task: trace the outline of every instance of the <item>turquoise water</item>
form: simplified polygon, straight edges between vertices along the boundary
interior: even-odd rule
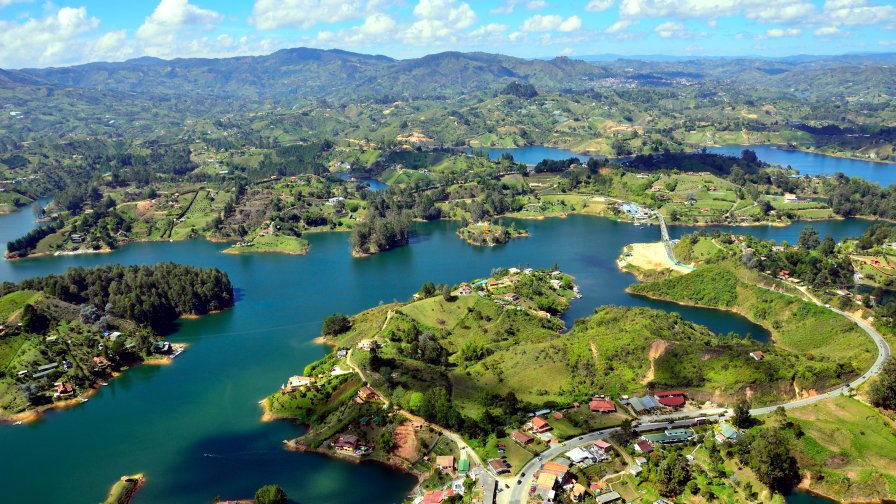
[[[280,483],[292,498],[305,503],[397,503],[414,485],[413,479],[378,463],[349,464],[314,454],[287,453],[281,449],[281,440],[298,435],[302,429],[286,422],[262,423],[257,402],[310,362],[323,356],[327,349],[312,343],[325,316],[334,312],[354,313],[374,305],[408,298],[423,282],[452,283],[488,274],[493,267],[517,265],[547,268],[555,263],[576,277],[584,297],[574,302],[566,317],[568,321],[590,314],[595,307],[608,304],[648,306],[675,311],[718,332],[752,333],[758,339],[768,338],[765,331],[741,317],[719,311],[681,307],[626,295],[624,289],[634,278],[618,271],[614,261],[626,243],[657,240],[660,232],[656,226],[644,228],[595,217],[575,215],[568,218],[517,222],[532,235],[494,248],[475,248],[455,237],[456,222],[416,223],[411,245],[365,259],[351,259],[347,234],[325,233],[308,235],[312,247],[308,256],[220,254],[226,246],[201,240],[133,244],[109,254],[48,257],[0,263],[0,282],[59,272],[73,265],[91,266],[110,263],[145,264],[166,261],[221,268],[229,274],[237,291],[237,306],[223,313],[181,323],[178,332],[168,339],[191,345],[171,366],[134,368],[104,388],[85,405],[46,415],[43,420],[30,426],[0,426],[0,443],[6,455],[0,475],[0,493],[7,502],[97,502],[121,474],[143,472],[149,478],[136,503],[204,503],[219,495],[228,498],[249,497],[264,483]],[[34,224],[26,211],[0,217],[0,241],[21,235]],[[832,233],[836,238],[860,233],[866,221],[833,221],[814,224],[821,234]],[[784,228],[736,228],[738,232],[761,233],[764,237],[795,242],[801,225]]]
[[[489,148],[469,149],[468,152],[475,151],[484,151],[488,153],[490,159],[497,160],[505,153],[511,153],[514,157],[515,161],[530,164],[536,164],[545,159],[559,160],[577,157],[582,160],[587,160],[590,156],[563,149],[536,145],[516,148]]]
[[[783,166],[789,166],[800,171],[802,175],[833,175],[839,172],[851,177],[856,177],[880,184],[885,187],[896,183],[896,164],[880,163],[827,156],[812,153],[783,149],[770,145],[752,145],[746,146],[732,145],[707,148],[711,152],[730,155],[740,156],[743,149],[749,149],[754,150],[762,161]]]

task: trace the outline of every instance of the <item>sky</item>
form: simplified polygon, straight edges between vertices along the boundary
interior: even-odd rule
[[[492,0],[488,1],[430,0],[79,0],[41,3],[37,0],[0,0],[0,68],[64,66],[95,61],[118,61],[138,57],[218,57],[266,54],[288,47],[334,48],[406,59],[443,51],[487,51],[529,58],[608,54],[698,56],[775,56],[896,51],[896,0]]]

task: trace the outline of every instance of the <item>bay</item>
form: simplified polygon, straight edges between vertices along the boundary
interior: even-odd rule
[[[171,366],[134,368],[104,388],[86,404],[46,415],[39,423],[25,426],[0,426],[0,444],[7,454],[0,475],[4,498],[12,502],[96,502],[121,474],[144,472],[148,481],[135,502],[205,503],[218,495],[229,498],[250,497],[256,488],[268,483],[279,483],[294,500],[318,503],[396,503],[415,485],[411,477],[376,463],[349,464],[314,454],[284,452],[280,442],[303,431],[289,422],[261,423],[257,402],[329,349],[313,343],[324,317],[334,312],[353,313],[375,305],[409,298],[423,282],[454,283],[489,274],[492,268],[510,266],[547,268],[555,264],[575,276],[585,297],[574,302],[565,317],[568,323],[608,304],[646,306],[678,312],[682,317],[723,333],[731,331],[767,339],[767,332],[742,317],[715,310],[689,308],[628,295],[623,290],[635,280],[616,269],[615,260],[626,243],[658,240],[657,226],[643,228],[598,217],[576,215],[563,219],[517,221],[518,226],[528,229],[531,236],[492,248],[475,248],[455,237],[456,222],[442,221],[416,224],[411,245],[364,259],[351,259],[347,233],[307,234],[312,247],[308,256],[220,254],[227,245],[200,240],[132,244],[109,254],[45,257],[0,263],[0,280],[16,281],[29,277],[61,272],[70,266],[93,266],[110,263],[151,264],[162,260],[222,269],[229,274],[238,293],[234,309],[199,319],[182,321],[170,340],[191,345]],[[21,212],[0,217],[1,241],[21,235],[33,226],[34,218]],[[737,228],[733,231],[793,242],[799,234],[799,225],[787,227]],[[867,221],[830,221],[813,223],[821,234],[858,234]],[[694,228],[673,228],[679,235]]]

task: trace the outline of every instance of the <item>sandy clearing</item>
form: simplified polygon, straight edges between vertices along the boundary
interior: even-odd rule
[[[625,251],[632,254],[624,259],[627,263],[645,270],[650,270],[671,269],[683,273],[688,273],[692,270],[676,264],[667,256],[663,242],[654,242],[652,243],[637,243],[627,246]]]

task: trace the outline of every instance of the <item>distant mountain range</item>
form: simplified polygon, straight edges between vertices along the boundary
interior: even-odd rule
[[[682,80],[722,82],[751,85],[760,81],[765,86],[786,93],[802,87],[807,93],[861,92],[870,86],[892,97],[896,83],[896,53],[830,56],[794,56],[786,58],[714,58],[688,59],[660,56],[629,57],[587,56],[580,58],[525,59],[496,54],[447,52],[406,60],[334,50],[296,48],[281,50],[268,55],[213,59],[195,58],[167,60],[145,57],[114,63],[93,63],[69,67],[0,71],[0,88],[14,88],[20,86],[46,86],[118,92],[165,94],[194,94],[254,100],[309,99],[349,99],[368,98],[388,100],[425,97],[451,99],[470,93],[496,90],[513,81],[528,82],[541,91],[580,91],[614,85],[608,78],[628,80],[644,85],[669,85]]]

